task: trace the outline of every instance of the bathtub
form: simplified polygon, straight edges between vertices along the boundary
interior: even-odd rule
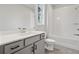
[[[70,37],[66,37],[62,36],[52,35],[51,38],[55,40],[56,40],[56,44],[61,45],[65,47],[77,50],[79,50],[79,37],[78,36]]]

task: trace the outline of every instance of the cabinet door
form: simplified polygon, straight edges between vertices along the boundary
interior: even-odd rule
[[[16,54],[32,54],[33,52],[33,45],[31,45],[15,53]]]
[[[0,46],[0,54],[3,54],[3,46]]]
[[[35,48],[36,46],[35,50],[35,54],[44,54],[45,53],[44,46],[44,40],[42,40],[38,41],[36,44],[35,42]]]

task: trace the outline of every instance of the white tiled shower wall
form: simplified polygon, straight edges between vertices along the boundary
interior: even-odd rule
[[[47,17],[48,22],[47,20],[48,24],[47,22],[48,26],[48,32],[50,35],[48,36],[53,35],[61,36],[70,37],[75,37],[74,33],[75,34],[78,34],[79,32],[77,29],[79,28],[79,25],[75,25],[74,23],[79,23],[79,5],[70,5],[58,6],[58,5],[55,7],[52,6],[54,5],[48,7],[48,17],[47,15],[48,19]],[[76,10],[76,8],[77,8],[77,9]],[[51,15],[52,15],[52,16],[51,17]]]

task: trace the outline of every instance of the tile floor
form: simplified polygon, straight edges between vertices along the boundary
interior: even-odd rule
[[[51,51],[45,50],[46,55],[47,54],[79,54],[79,50],[76,50],[64,47],[65,46],[55,45],[54,51]]]

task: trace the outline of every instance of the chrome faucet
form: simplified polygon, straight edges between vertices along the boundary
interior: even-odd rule
[[[25,33],[26,32],[26,28],[18,28],[21,33]]]

